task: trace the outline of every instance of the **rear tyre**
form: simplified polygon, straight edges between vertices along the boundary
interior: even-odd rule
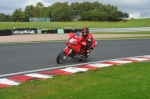
[[[58,55],[56,60],[58,64],[60,64],[64,63],[67,59],[69,57],[66,57],[66,52],[65,52],[62,50]]]

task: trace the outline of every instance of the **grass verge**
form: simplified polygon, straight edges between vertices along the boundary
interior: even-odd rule
[[[1,99],[149,99],[150,97],[150,78],[149,80],[150,75],[149,70],[150,72],[150,62],[140,62],[138,63],[132,63],[119,66],[115,66],[115,65],[110,67],[97,69],[95,70],[90,70],[86,72],[82,72],[70,75],[58,76],[55,77],[51,79],[49,79],[42,81],[36,80],[23,83],[18,86],[14,86],[9,88],[0,89],[0,95]]]
[[[92,28],[124,28],[139,27],[149,27],[150,25],[150,18],[146,18],[144,19],[131,19],[126,22],[121,22],[123,21],[117,22],[107,22],[103,21],[105,22],[94,21],[96,22],[92,21],[87,21],[71,22],[1,22],[0,25],[0,30],[6,29],[21,28],[36,28],[47,29],[54,30],[52,29],[62,28],[64,29],[69,27],[70,28],[72,27],[77,29],[78,27],[79,29],[84,27],[86,23],[86,25],[87,27]]]

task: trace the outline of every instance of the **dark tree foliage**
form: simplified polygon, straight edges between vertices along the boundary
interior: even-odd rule
[[[93,2],[87,1],[85,1],[81,3],[77,2],[74,2],[69,5],[68,2],[57,2],[47,7],[43,6],[45,5],[41,3],[43,2],[39,2],[35,5],[37,6],[29,5],[26,6],[24,11],[21,10],[21,8],[16,9],[13,13],[12,16],[6,15],[2,13],[0,15],[0,21],[16,21],[21,22],[19,21],[24,21],[28,22],[30,17],[50,17],[51,21],[59,22],[72,21],[109,21],[117,21],[122,19],[127,18],[129,17],[128,13],[120,11],[119,11],[117,7],[109,4],[107,5],[105,5],[97,1]]]
[[[4,13],[0,13],[0,22],[9,22],[13,21],[11,16],[9,15],[5,15]]]
[[[12,16],[12,17],[15,22],[23,22],[25,19],[25,15],[21,8],[16,9],[13,13]]]

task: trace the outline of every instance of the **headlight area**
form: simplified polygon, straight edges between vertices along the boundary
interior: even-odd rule
[[[71,44],[77,44],[77,40],[73,38],[72,38],[67,41]]]

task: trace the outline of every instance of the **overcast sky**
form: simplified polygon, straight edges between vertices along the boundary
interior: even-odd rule
[[[91,2],[97,1],[101,3],[106,5],[107,4],[114,5],[112,6],[117,6],[119,11],[126,12],[128,13],[130,18],[145,18],[149,17],[150,19],[150,0],[88,0]],[[41,2],[45,5],[43,6],[49,6],[57,2],[68,2],[69,4],[73,2],[78,2],[89,1],[87,0],[1,0],[0,5],[0,13],[10,14],[10,15],[16,10],[14,9],[21,8],[24,12],[24,8],[28,5],[35,5],[38,3],[36,2]]]

